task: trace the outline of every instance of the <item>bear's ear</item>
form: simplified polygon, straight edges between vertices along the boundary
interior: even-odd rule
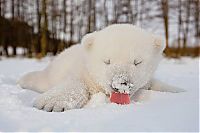
[[[156,48],[157,49],[161,52],[163,52],[163,51],[165,48],[166,47],[164,41],[163,37],[159,36],[154,36],[154,45]]]
[[[89,33],[84,36],[81,42],[81,46],[82,45],[88,50],[91,48],[94,42],[96,32],[92,32],[94,33]]]

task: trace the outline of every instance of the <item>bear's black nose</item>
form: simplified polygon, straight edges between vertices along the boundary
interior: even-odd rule
[[[123,83],[120,84],[123,85],[127,86],[127,82],[125,82]]]

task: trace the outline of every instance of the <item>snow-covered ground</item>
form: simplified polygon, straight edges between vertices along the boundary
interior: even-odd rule
[[[25,73],[36,70],[43,69],[48,63],[51,60],[48,58],[38,61],[34,59],[22,59],[16,58],[14,59],[4,59],[0,61],[0,131],[198,131],[199,129],[199,58],[194,59],[188,58],[183,58],[180,60],[168,59],[164,59],[161,63],[156,73],[156,78],[175,86],[182,88],[188,91],[181,93],[172,93],[149,91],[145,91],[146,95],[150,96],[146,101],[138,103],[134,103],[127,105],[106,104],[102,99],[101,95],[97,95],[89,105],[83,109],[71,110],[62,113],[46,112],[33,108],[32,105],[34,100],[39,94],[29,90],[24,90],[16,85],[16,81]]]

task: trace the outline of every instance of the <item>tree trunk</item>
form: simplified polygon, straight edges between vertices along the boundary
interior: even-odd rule
[[[2,16],[2,0],[0,0],[0,16]]]
[[[42,22],[42,26],[41,24],[42,28],[41,26],[42,31],[41,38],[41,55],[44,56],[47,54],[47,37],[48,25],[46,24],[48,24],[47,20],[46,5],[46,0],[42,0],[42,9],[41,16],[43,21]]]
[[[37,31],[38,29],[36,39],[37,39],[37,43],[35,49],[36,54],[40,53],[41,51],[41,19],[40,6],[39,7],[40,3],[40,0],[37,0],[36,3],[37,17]]]
[[[140,0],[140,9],[141,7],[139,14],[139,22],[142,27],[143,16],[144,12],[144,2],[145,4],[144,0]]]
[[[11,0],[11,10],[12,16],[12,20],[14,20],[14,16],[15,12],[14,7],[14,0]]]
[[[183,41],[183,51],[185,56],[187,52],[186,50],[186,47],[188,39],[189,25],[190,21],[189,17],[190,19],[190,3],[191,5],[190,0],[187,1],[186,14],[186,23],[185,21],[186,25],[185,23],[185,29]]]
[[[181,53],[180,54],[181,50],[181,36],[182,22],[182,8],[181,10],[182,6],[182,0],[179,0],[178,3],[178,11],[179,9],[178,16],[178,41],[177,39],[178,43],[178,47],[177,50],[178,48],[177,53],[177,57],[179,57]]]
[[[14,44],[13,48],[13,52],[12,55],[15,56],[17,55],[17,48]]]
[[[198,41],[200,37],[200,26],[199,26],[200,24],[199,20],[200,22],[200,1],[198,0],[194,0],[195,8],[195,35]]]
[[[66,12],[67,6],[67,2],[66,4],[67,0],[63,0],[63,22],[64,24],[63,28],[64,36],[62,42],[63,40],[63,46],[62,50],[64,47],[67,48],[67,43],[65,43],[66,38],[65,38],[67,31],[66,32],[67,24],[67,10]]]
[[[6,0],[1,0],[1,12],[0,16],[5,17],[6,11]]]
[[[13,39],[14,35],[13,30],[11,32],[11,37],[12,35],[11,39],[12,38],[10,42],[11,42],[11,45],[13,50],[12,55],[15,56],[16,56],[16,52],[17,54],[16,49],[16,43],[18,43],[13,40],[14,38]],[[11,1],[11,6],[12,20],[12,26],[14,29],[15,25],[14,21],[15,15],[15,4],[14,0]]]
[[[92,0],[88,0],[88,14],[87,12],[88,16],[88,20],[87,33],[90,33],[91,29],[91,10]]]
[[[73,43],[73,38],[74,30],[73,23],[74,19],[73,12],[73,7],[74,5],[73,0],[71,0],[71,5],[70,18],[70,36],[69,45],[67,46],[71,46]]]
[[[63,13],[64,19],[63,18],[64,23],[64,27],[63,31],[65,34],[66,36],[66,34],[67,30],[66,32],[67,24],[67,10],[66,12],[67,7],[67,3],[66,2],[68,1],[64,0],[63,1],[63,11],[64,15]],[[66,42],[64,46],[67,47],[67,43]],[[65,38],[64,36],[63,40]],[[64,43],[64,42],[63,41],[63,43]]]
[[[20,7],[21,3],[20,5],[21,0],[17,0],[17,15],[16,15],[19,19],[20,17]]]
[[[105,23],[104,21],[106,27],[108,24],[108,14],[107,7],[106,3],[107,5],[107,0],[104,0],[104,10],[101,12],[104,12],[104,17],[105,21],[104,19]]]
[[[8,46],[9,41],[7,39],[9,38],[7,38],[4,43],[3,48],[4,51],[6,56],[9,57]]]
[[[169,51],[169,41],[168,43],[169,39],[169,33],[168,28],[169,30],[168,14],[168,0],[162,0],[161,3],[162,13],[164,24],[165,33],[166,45],[166,49],[165,50],[166,54],[169,54],[168,49]]]

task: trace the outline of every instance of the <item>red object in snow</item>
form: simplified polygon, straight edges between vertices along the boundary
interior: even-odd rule
[[[130,99],[129,94],[122,93],[116,92],[112,92],[110,99],[111,102],[119,104],[130,104]]]

